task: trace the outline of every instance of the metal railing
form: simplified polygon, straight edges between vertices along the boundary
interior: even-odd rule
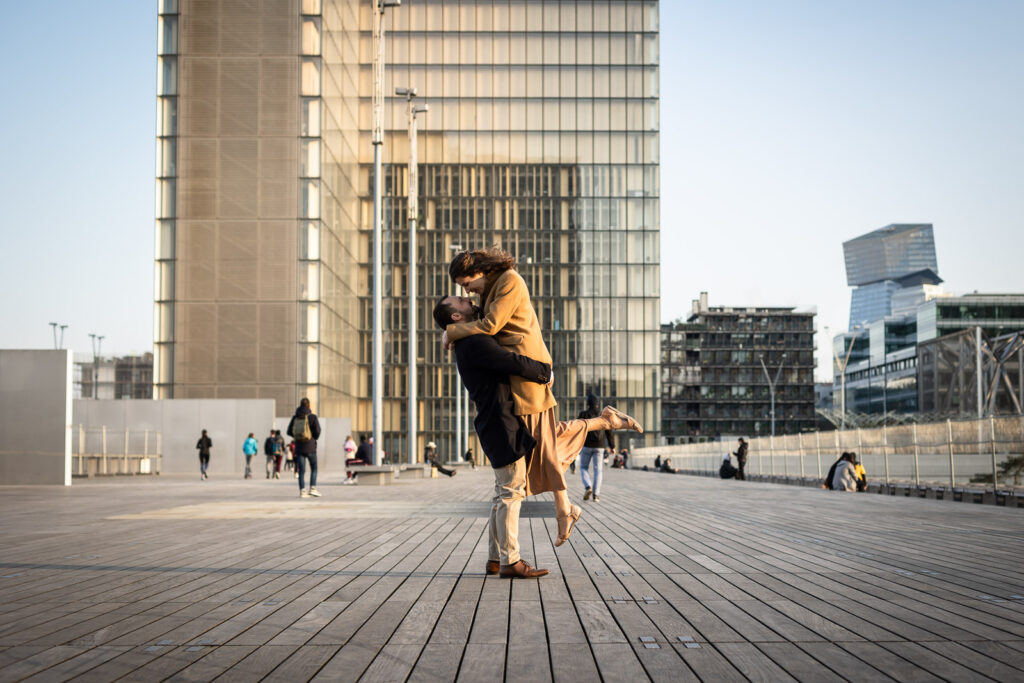
[[[72,475],[85,477],[111,475],[136,475],[160,474],[162,462],[162,432],[151,430],[110,430],[105,426],[97,428],[88,428],[80,424],[75,426],[72,454]]]
[[[1007,467],[1024,454],[1024,417],[1013,416],[882,427],[869,429],[853,429],[752,438],[749,442],[746,473],[761,476],[823,479],[834,461],[845,451],[855,452],[865,468],[868,480],[890,484],[934,485],[960,487],[972,484],[982,488],[1021,490],[1022,468]],[[656,456],[672,459],[672,466],[682,471],[717,473],[726,452],[736,452],[736,441],[710,441],[706,442],[637,449],[631,456],[631,467],[652,466]]]

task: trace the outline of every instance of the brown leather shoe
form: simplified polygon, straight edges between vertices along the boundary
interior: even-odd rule
[[[502,565],[500,572],[501,578],[537,578],[548,574],[550,570],[533,568],[522,559],[516,563],[511,565]]]
[[[485,571],[487,575],[495,575],[499,573],[500,569],[500,565],[499,561],[491,560],[487,560]]]

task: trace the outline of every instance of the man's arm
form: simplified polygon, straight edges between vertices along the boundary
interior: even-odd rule
[[[476,321],[455,323],[449,324],[446,329],[448,340],[453,342],[475,334],[494,335],[502,329],[527,295],[524,281],[513,273],[506,277],[502,276],[494,285],[496,289],[492,300],[485,312],[485,317]]]
[[[510,351],[500,346],[493,337],[482,335],[475,335],[461,341],[460,344],[467,345],[465,349],[465,357],[473,367],[513,376],[519,376],[529,381],[541,384],[546,384],[550,383],[552,373],[550,365]]]

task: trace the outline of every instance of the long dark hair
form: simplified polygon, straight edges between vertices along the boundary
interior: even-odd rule
[[[460,252],[453,257],[449,265],[449,274],[452,280],[458,277],[465,277],[478,273],[488,274],[497,273],[516,268],[515,260],[509,253],[495,246],[485,249]]]

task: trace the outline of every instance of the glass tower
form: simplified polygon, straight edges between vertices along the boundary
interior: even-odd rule
[[[408,319],[406,298],[408,258],[418,259],[419,453],[427,441],[437,441],[442,458],[453,455],[457,377],[451,355],[441,349],[430,313],[438,297],[455,292],[446,271],[454,250],[499,245],[513,254],[528,285],[556,365],[555,388],[561,418],[574,417],[591,391],[643,421],[654,439],[659,429],[659,326],[658,5],[657,1],[415,0],[387,10],[384,163],[384,450],[405,454]],[[161,81],[171,68],[175,92],[160,92],[161,105],[174,99],[176,129],[160,133],[178,153],[176,169],[157,182],[170,199],[158,208],[157,389],[161,396],[266,396],[278,398],[278,413],[290,413],[298,397],[309,394],[324,416],[351,416],[360,432],[371,427],[372,49],[372,3],[352,0],[265,0],[255,14],[227,4],[163,1],[160,25],[176,24],[175,50],[161,55]],[[392,97],[396,87],[415,88],[430,112],[420,116],[418,253],[408,254],[406,202],[408,145],[405,97]]]
[[[848,285],[855,287],[852,293],[849,324],[850,329],[888,316],[892,311],[892,296],[902,288],[940,283],[932,224],[892,224],[843,243]]]

